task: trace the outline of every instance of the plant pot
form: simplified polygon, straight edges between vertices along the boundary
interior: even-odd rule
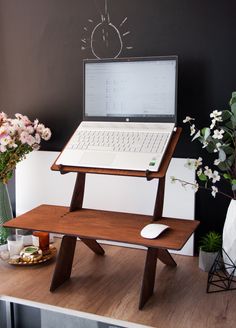
[[[226,270],[230,275],[234,270],[234,275],[236,275],[236,269],[235,271],[236,261],[236,200],[232,199],[230,203],[228,208],[224,225],[223,234],[223,242],[222,247],[224,251],[223,253],[223,257],[225,265]]]
[[[206,272],[209,272],[218,254],[218,252],[209,252],[203,251],[200,247],[199,256],[199,268],[202,270]]]

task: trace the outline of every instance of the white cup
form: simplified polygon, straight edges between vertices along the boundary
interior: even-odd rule
[[[7,237],[8,250],[10,254],[10,257],[20,254],[20,252],[23,248],[23,236],[21,235],[11,235]]]

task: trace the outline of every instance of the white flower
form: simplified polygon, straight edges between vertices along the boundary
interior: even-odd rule
[[[194,168],[194,162],[196,161],[188,159],[187,160],[187,161],[185,165],[183,165],[187,168],[192,169]]]
[[[191,116],[186,116],[186,117],[183,121],[183,123],[186,123],[192,121],[190,120],[194,120],[196,119],[189,117]]]
[[[203,142],[203,147],[201,148],[206,148],[207,147],[209,143],[205,140]]]
[[[221,162],[220,159],[215,159],[214,164],[214,165],[218,166]]]
[[[200,176],[202,173],[202,169],[201,168],[197,171],[197,175]]]
[[[216,147],[214,150],[214,152],[219,152],[220,148],[222,145],[221,143],[216,143],[215,147]]]
[[[223,129],[219,130],[218,129],[214,130],[214,133],[212,137],[215,139],[222,139],[223,137],[224,130]]]
[[[202,159],[200,156],[198,159],[194,161],[194,164],[196,170],[199,166],[203,165],[202,164]]]
[[[218,121],[222,121],[222,116],[221,118],[222,112],[223,111],[214,110],[210,115],[210,117]]]
[[[218,172],[219,171],[214,170],[214,172],[212,174],[212,183],[215,183],[220,180],[220,176]]]
[[[216,121],[217,120],[213,119],[211,124],[210,127],[211,130],[215,127]]]
[[[209,179],[212,178],[212,170],[207,166],[203,167],[205,168],[204,173]]]
[[[217,192],[218,192],[218,188],[214,186],[212,186],[212,192],[211,193],[213,197],[215,197]]]
[[[195,126],[193,123],[190,127],[190,136],[194,135],[196,131]]]
[[[195,181],[196,182],[192,185],[192,189],[196,192],[197,192],[199,188],[199,184]]]

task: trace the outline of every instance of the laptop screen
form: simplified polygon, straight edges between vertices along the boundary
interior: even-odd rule
[[[177,82],[177,56],[171,56],[169,57],[155,57],[133,58],[113,59],[91,60],[84,60],[84,120],[90,120],[135,121],[172,122],[176,122],[176,104]]]

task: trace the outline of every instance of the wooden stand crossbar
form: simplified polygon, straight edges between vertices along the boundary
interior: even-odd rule
[[[162,218],[165,184],[165,175],[180,135],[181,131],[179,127],[172,137],[163,160],[159,172],[130,171],[60,166],[53,164],[52,170],[60,171],[62,174],[70,172],[77,172],[77,177],[72,198],[71,203],[69,208],[60,206],[42,205],[35,209],[21,216],[6,223],[6,227],[47,231],[57,233],[64,234],[61,245],[51,284],[50,291],[54,291],[58,287],[70,278],[77,236],[78,238],[97,255],[104,255],[104,250],[96,240],[107,240],[139,245],[147,247],[146,261],[145,263],[139,305],[141,310],[152,294],[154,289],[155,279],[156,263],[157,259],[170,266],[177,266],[167,249],[180,250],[190,237],[198,225],[198,221],[167,218]],[[153,216],[140,215],[124,213],[91,210],[83,209],[83,202],[86,173],[132,176],[147,178],[147,181],[158,177],[159,181]],[[146,224],[157,220],[161,223],[168,225],[170,228],[163,233],[158,238],[153,240],[143,238],[139,235],[141,230]]]

